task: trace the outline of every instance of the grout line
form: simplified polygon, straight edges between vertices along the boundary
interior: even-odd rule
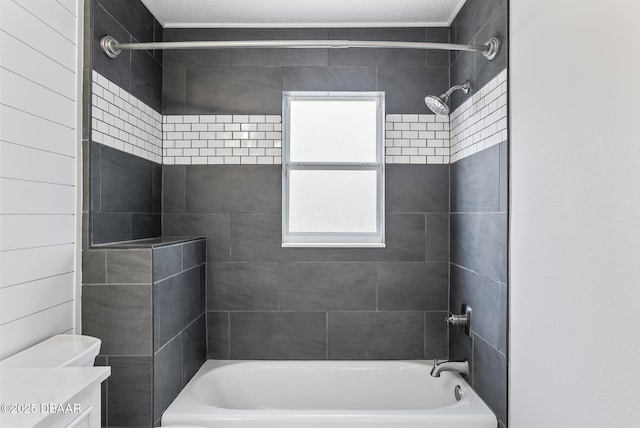
[[[472,273],[492,282],[503,285],[508,286],[508,284],[497,279],[489,277],[484,274],[480,273],[462,265],[457,264],[451,261],[451,265],[461,269]]]
[[[329,360],[329,311],[326,311],[325,314],[325,356],[326,360]]]
[[[228,327],[228,352],[227,350],[228,359],[232,359],[231,357],[232,353],[231,352],[232,348],[231,347],[232,343],[231,330],[231,311],[227,311]]]
[[[191,270],[198,269],[200,269],[203,264],[205,264],[205,262],[203,262],[186,269],[181,270],[181,271],[171,275],[163,278],[159,280],[154,279],[153,284],[156,285],[160,285],[167,280],[173,278]]]
[[[190,327],[194,324],[203,316],[205,316],[205,324],[206,322],[206,309],[204,312],[200,313],[197,317],[181,330],[168,340],[167,339],[166,343],[159,348],[157,350],[153,351],[153,344],[152,347],[152,352],[153,356],[159,352],[175,340],[177,340],[182,333],[183,333]]]

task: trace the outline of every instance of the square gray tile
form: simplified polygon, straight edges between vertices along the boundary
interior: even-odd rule
[[[90,226],[91,244],[97,244],[122,241],[131,240],[131,214],[125,213],[106,213],[92,212],[90,215]]]
[[[182,356],[182,342],[178,336],[155,353],[153,361],[153,384],[154,420],[158,419],[179,393],[183,387],[182,378],[183,373]]]
[[[282,72],[281,67],[233,67],[218,66],[214,67],[205,67],[187,68],[186,81],[186,99],[185,114],[254,114],[258,112],[265,114],[281,114]],[[216,94],[212,98],[211,94]]]
[[[328,257],[330,261],[425,261],[425,214],[401,214],[393,213],[386,214],[385,225],[385,230],[386,248],[375,249],[359,248],[330,248],[328,251]]]
[[[174,275],[182,271],[183,265],[183,244],[178,244],[176,245],[164,246],[152,249],[153,262],[153,281],[157,282],[162,280],[169,276]]]
[[[496,212],[500,210],[500,151],[499,146],[494,146],[451,164],[451,198],[452,212]]]
[[[426,261],[435,262],[449,262],[450,247],[449,249],[450,234],[449,213],[426,213]]]
[[[152,281],[152,270],[151,249],[118,249],[116,250],[107,250],[106,259],[107,266],[106,269],[106,279],[108,284],[150,284]]]
[[[447,311],[441,312],[425,312],[425,359],[448,359],[448,344],[449,340],[448,331],[448,326],[445,321],[445,319],[448,315]]]
[[[184,386],[193,376],[198,370],[207,358],[207,354],[206,343],[207,339],[206,330],[206,317],[204,312],[198,319],[191,324],[181,333],[180,338],[182,345],[182,385]]]
[[[205,310],[204,264],[200,266],[193,268],[154,284],[154,292],[157,297],[155,311],[160,314],[156,328],[158,332],[159,348],[177,335],[189,324],[200,316]]]
[[[328,320],[328,359],[424,359],[424,312],[330,312]]]
[[[147,427],[152,425],[153,403],[153,365],[151,357],[136,357],[112,356],[108,358],[108,363],[111,368],[111,375],[108,379],[108,418],[107,422],[108,426]]]
[[[474,341],[474,369],[473,373],[474,379],[474,388],[478,394],[487,404],[501,421],[507,422],[507,361],[505,355],[500,353],[477,336]]]
[[[272,214],[239,214],[231,216],[231,261],[322,261],[327,259],[327,249],[321,248],[285,248],[281,247],[282,239],[281,216]]]
[[[385,172],[386,178],[385,188],[386,196],[386,203],[385,208],[388,213],[437,212],[449,212],[449,165],[410,165],[392,164],[386,166]]]
[[[448,304],[449,287],[448,285],[449,267],[447,263],[378,263],[378,310],[401,311],[448,311]]]
[[[174,67],[166,65],[163,69],[162,102],[162,113],[165,115],[183,115],[185,110],[186,74],[186,67]],[[187,51],[177,50],[168,50],[164,57],[166,61],[177,55],[184,56]],[[187,54],[191,57],[193,55]],[[198,57],[194,55],[192,57]],[[205,50],[204,52],[209,52]]]
[[[229,336],[229,312],[206,312],[207,332],[207,359],[230,359]]]
[[[207,310],[212,311],[237,310],[278,310],[278,285],[279,275],[277,263],[224,263],[210,263],[208,267]]]
[[[376,67],[283,67],[283,91],[375,91],[377,71]]]
[[[177,165],[165,165],[163,169],[162,197],[163,207],[162,213],[178,213],[185,212],[185,166]]]
[[[425,67],[425,50],[393,49],[349,48],[351,49],[330,49],[329,54],[329,64],[333,66],[408,66]],[[329,38],[341,40],[379,40],[424,42],[425,31],[421,28],[335,28],[329,30]]]
[[[280,165],[238,165],[204,166],[196,165],[187,168],[185,177],[186,189],[185,200],[187,212],[194,213],[281,213],[281,170]]]
[[[390,65],[378,68],[377,90],[386,90],[385,107],[387,114],[414,113],[430,114],[424,103],[424,95],[429,94],[442,94],[449,86],[449,67],[407,67]]]
[[[108,285],[83,286],[82,307],[82,319],[83,333],[101,339],[101,352],[105,355],[152,355],[152,298],[151,285]]]
[[[100,189],[101,211],[106,212],[151,213],[153,208],[153,162],[111,147],[103,146],[101,150],[100,167]]]
[[[500,300],[501,289],[506,289],[505,285],[494,281],[456,265],[451,265],[451,303],[450,310],[454,313],[459,314],[463,303],[471,306],[473,310],[472,317],[472,330],[479,335],[492,346],[497,348],[501,338],[506,337],[506,325],[502,321],[503,317],[502,310],[506,311],[506,307],[501,307]]]
[[[326,313],[322,312],[232,312],[230,320],[230,345],[232,359],[298,359],[302,360],[326,358]]]
[[[451,214],[451,262],[469,269],[496,281],[506,283],[507,277],[507,214]]]
[[[184,244],[183,249],[183,269],[188,269],[202,263],[206,262],[206,239],[199,239],[194,241],[190,242]]]
[[[103,250],[82,250],[82,280],[84,284],[102,284],[106,283],[106,252]]]
[[[375,263],[326,263],[282,263],[280,279],[280,310],[306,311],[355,310],[375,310],[376,296],[376,268]]]
[[[207,257],[209,261],[228,261],[230,254],[229,242],[230,234],[230,216],[227,214],[193,214],[189,213],[181,214],[173,214],[167,213],[163,215],[163,226],[162,230],[164,236],[205,236],[207,239]]]

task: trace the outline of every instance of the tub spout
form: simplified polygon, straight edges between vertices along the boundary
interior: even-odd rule
[[[436,377],[440,377],[441,372],[446,371],[451,371],[463,374],[469,374],[469,364],[467,360],[463,361],[449,361],[439,362],[436,360],[434,360],[434,365],[431,371],[431,376]]]

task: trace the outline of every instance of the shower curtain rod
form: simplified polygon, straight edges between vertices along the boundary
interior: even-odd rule
[[[500,40],[494,36],[482,45],[470,45],[445,43],[415,42],[371,41],[327,40],[273,40],[251,41],[201,41],[167,42],[121,43],[111,36],[104,36],[101,40],[101,46],[106,55],[113,58],[118,56],[122,50],[153,50],[176,49],[208,49],[231,48],[337,48],[341,49],[348,48],[390,48],[413,49],[426,49],[468,51],[480,52],[489,60],[493,60],[500,50]]]

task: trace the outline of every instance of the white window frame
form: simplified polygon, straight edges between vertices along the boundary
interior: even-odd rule
[[[384,157],[385,113],[385,99],[383,91],[360,92],[306,91],[284,91],[283,98],[282,116],[283,120],[282,147],[282,247],[370,247],[385,248],[385,169]],[[376,233],[353,232],[290,232],[289,227],[289,176],[291,170],[353,170],[357,171],[372,170],[377,172]],[[290,100],[323,100],[332,101],[375,100],[377,104],[376,125],[376,162],[291,162],[290,157],[290,132],[291,128],[290,117]]]

